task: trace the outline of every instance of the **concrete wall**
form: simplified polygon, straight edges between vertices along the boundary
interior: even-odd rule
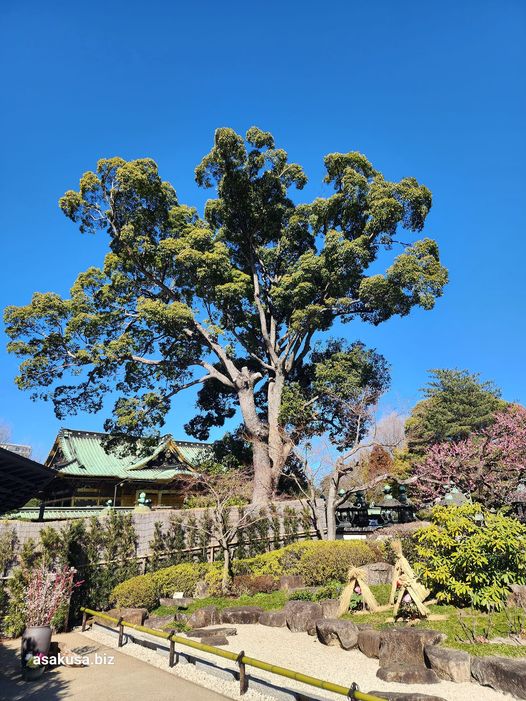
[[[198,521],[201,516],[206,509],[185,509],[181,510],[171,509],[154,509],[144,513],[132,512],[132,518],[137,537],[137,557],[144,557],[150,553],[149,543],[153,539],[155,523],[160,522],[166,528],[172,515],[185,520],[193,516]],[[57,530],[61,529],[69,522],[65,521],[27,521],[17,520],[9,521],[3,519],[0,523],[0,536],[6,531],[15,531],[19,546],[31,538],[38,543],[40,532],[43,528],[51,527]],[[291,500],[280,502],[275,502],[276,509],[281,515],[286,507],[293,508],[299,512],[303,509],[302,502]],[[317,505],[319,517],[325,528],[324,502],[320,499]],[[107,516],[100,516],[100,521],[104,520]]]

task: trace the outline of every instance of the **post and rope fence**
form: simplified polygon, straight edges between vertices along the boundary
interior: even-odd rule
[[[140,625],[124,621],[122,617],[118,619],[92,609],[80,607],[83,614],[82,625],[82,631],[86,628],[88,616],[94,616],[118,626],[119,633],[118,646],[122,647],[124,643],[124,628],[128,628],[168,641],[170,646],[169,651],[169,666],[173,667],[175,663],[175,644],[184,646],[229,660],[237,664],[239,671],[240,695],[245,694],[249,686],[249,677],[246,671],[246,667],[252,667],[320,689],[334,693],[358,701],[386,701],[386,699],[359,691],[358,685],[354,683],[349,687],[347,687],[262,661],[245,655],[244,651],[237,654],[220,648],[176,635],[173,630],[167,632],[156,630]]]

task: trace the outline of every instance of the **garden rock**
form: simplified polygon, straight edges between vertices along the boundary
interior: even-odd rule
[[[281,591],[282,590],[288,591],[294,589],[303,588],[305,584],[304,579],[301,575],[282,575],[279,581]]]
[[[310,630],[315,629],[317,621],[323,618],[323,612],[321,606],[315,602],[297,601],[288,601],[284,608],[287,626],[291,631],[298,632],[306,632]]]
[[[425,666],[424,649],[425,645],[435,645],[443,641],[446,636],[440,632],[428,629],[402,628],[395,628],[390,630],[382,632],[380,642],[379,657],[380,667],[388,667],[400,665],[419,666]]]
[[[424,649],[427,661],[432,670],[436,672],[437,676],[442,679],[458,683],[471,681],[471,657],[469,653],[448,648],[444,648],[436,645],[426,645]]]
[[[389,584],[392,582],[394,568],[392,564],[385,562],[377,562],[364,565],[362,568],[366,574],[366,580],[368,585]]]
[[[218,635],[214,636],[208,636],[201,639],[200,642],[203,644],[213,646],[224,646],[229,644],[227,636],[222,635]]]
[[[195,629],[190,631],[185,634],[190,637],[195,637],[204,638],[218,636],[230,636],[237,635],[237,628],[218,627],[220,628],[199,629]]]
[[[272,627],[286,627],[286,618],[285,613],[282,609],[281,611],[263,611],[259,618],[259,624]]]
[[[376,676],[386,682],[395,682],[409,684],[422,684],[439,683],[440,680],[434,671],[423,666],[418,666],[407,664],[395,664],[379,668],[377,672]]]
[[[174,626],[174,616],[173,615],[169,616],[154,616],[150,617],[146,620],[145,625],[150,628],[162,630],[169,629]]]
[[[117,609],[112,609],[106,612],[106,615],[118,619],[122,617],[124,621],[137,625],[142,625],[148,614],[147,608],[119,608]],[[115,626],[117,625],[104,619],[95,617],[98,623],[108,626]]]
[[[372,629],[366,629],[364,630],[359,630],[358,635],[358,646],[361,652],[370,658],[379,658],[380,642],[382,633],[380,631]]]
[[[338,618],[340,603],[338,599],[327,599],[319,602],[324,616],[326,618]]]
[[[447,701],[441,697],[417,692],[404,693],[406,692],[396,692],[371,690],[368,693],[373,696],[377,696],[386,700],[387,701]]]
[[[263,611],[262,607],[252,606],[240,606],[234,607],[226,608],[221,611],[221,623],[240,624],[251,624],[258,623],[260,616]]]
[[[216,606],[207,606],[193,612],[186,621],[188,626],[193,629],[196,628],[202,628],[217,624],[221,622],[220,619],[219,612]]]
[[[473,657],[471,663],[471,670],[472,676],[479,684],[490,687],[496,690],[508,693],[520,699],[526,699],[526,664],[524,660],[519,658],[515,659],[510,658],[487,656],[489,657]]]
[[[338,645],[343,649],[348,650],[356,646],[358,639],[358,630],[354,623],[350,621],[332,618],[333,619],[324,619],[317,622],[316,628],[318,640],[325,645]]]
[[[522,608],[526,609],[526,585],[511,584],[510,587],[510,592],[507,597],[507,607],[513,607]]]
[[[186,608],[196,600],[192,597],[182,597],[178,598],[160,598],[160,605],[162,606],[187,609]]]

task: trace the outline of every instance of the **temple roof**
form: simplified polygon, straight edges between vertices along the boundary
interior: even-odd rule
[[[139,441],[136,451],[131,452],[121,447],[110,448],[104,444],[110,435],[103,433],[75,430],[63,428],[59,433],[45,464],[59,471],[61,475],[77,477],[106,477],[139,480],[170,480],[180,475],[193,474],[192,468],[196,466],[205,452],[210,448],[210,444],[175,440],[172,436],[168,435],[161,438],[156,447],[142,450]]]

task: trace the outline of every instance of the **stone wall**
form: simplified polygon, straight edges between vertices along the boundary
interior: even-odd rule
[[[132,518],[137,537],[137,557],[141,558],[151,553],[149,544],[153,537],[156,522],[161,522],[166,529],[172,515],[183,520],[195,517],[198,521],[205,509],[199,508],[197,509],[156,509],[146,512],[132,512]],[[7,530],[15,530],[19,546],[31,538],[38,543],[40,532],[43,528],[50,527],[60,531],[68,521],[42,521],[0,520],[0,536]],[[284,509],[288,507],[300,512],[303,508],[301,502],[296,500],[274,502],[278,513],[283,514]],[[320,499],[317,505],[320,522],[325,528],[324,502]],[[99,516],[102,521],[107,516]]]

